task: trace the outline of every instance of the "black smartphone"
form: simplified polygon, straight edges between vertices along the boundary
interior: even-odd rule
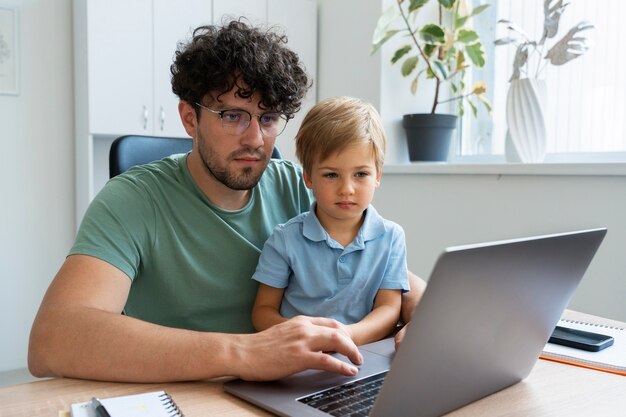
[[[557,326],[553,332],[548,342],[579,349],[596,352],[613,345],[615,339],[611,336],[590,332],[580,330]]]

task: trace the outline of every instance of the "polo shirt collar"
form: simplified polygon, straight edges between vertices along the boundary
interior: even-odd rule
[[[385,226],[382,218],[370,203],[365,212],[365,219],[355,239],[349,246],[356,245],[356,248],[363,248],[365,242],[375,239],[385,232]],[[312,241],[327,241],[329,244],[332,240],[326,231],[324,230],[315,213],[316,202],[310,206],[310,211],[303,221],[303,236]]]

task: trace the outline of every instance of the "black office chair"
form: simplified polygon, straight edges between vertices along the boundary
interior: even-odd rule
[[[161,137],[132,135],[126,135],[116,138],[111,145],[109,157],[109,173],[111,178],[125,171],[133,166],[144,164],[158,160],[173,154],[186,153],[190,151],[192,147],[192,138],[186,138]],[[273,159],[282,159],[282,155],[277,147],[274,147],[272,155]]]

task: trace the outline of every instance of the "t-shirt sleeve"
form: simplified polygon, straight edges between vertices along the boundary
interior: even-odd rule
[[[407,273],[408,271],[406,257],[406,251],[405,234],[403,229],[398,225],[392,222],[392,227],[390,231],[392,237],[390,245],[388,263],[383,280],[380,287],[382,289],[401,289],[403,293],[410,290]]]
[[[291,271],[288,260],[285,241],[282,230],[281,224],[274,229],[272,234],[265,243],[255,272],[251,278],[259,282],[275,288],[286,288]]]
[[[86,212],[79,228],[75,242],[68,255],[82,254],[95,257],[109,263],[122,271],[132,279],[137,275],[144,252],[151,246],[150,239],[150,231],[153,227],[154,208],[146,191],[129,179],[122,176],[118,176],[109,181],[93,200]]]

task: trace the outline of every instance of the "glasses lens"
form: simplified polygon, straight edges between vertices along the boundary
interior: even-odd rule
[[[267,136],[275,137],[281,134],[284,130],[286,126],[287,122],[287,118],[280,113],[263,113],[259,118],[259,122],[262,133]]]
[[[224,129],[228,134],[237,135],[243,134],[249,126],[252,116],[246,110],[227,110],[221,112],[221,122]],[[263,135],[271,137],[275,137],[281,134],[284,130],[288,120],[286,116],[280,113],[274,112],[268,112],[258,116],[260,129]]]
[[[244,111],[233,110],[223,111],[221,118],[223,128],[230,134],[242,134],[246,130],[250,123],[251,118],[250,114]]]

